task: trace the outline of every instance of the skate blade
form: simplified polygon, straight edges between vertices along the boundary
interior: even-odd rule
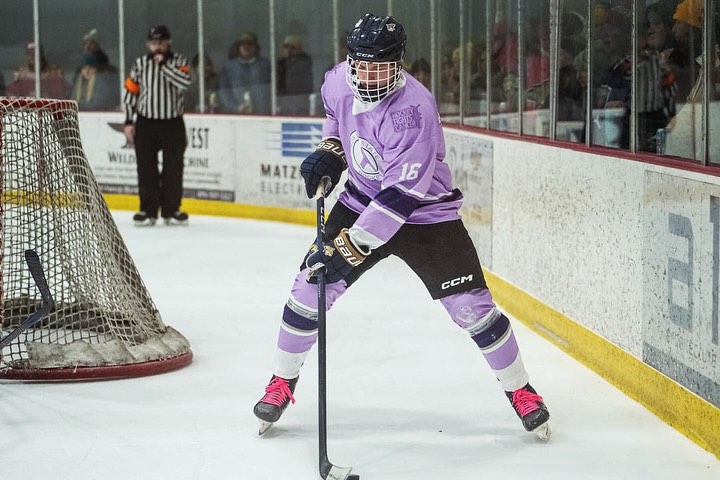
[[[327,475],[326,480],[348,480],[352,478],[360,478],[356,475],[349,475],[353,467],[341,467],[333,465]]]
[[[547,442],[549,441],[551,434],[551,430],[550,426],[548,422],[546,422],[538,427],[533,431],[542,441]]]
[[[268,422],[263,420],[258,420],[258,435],[261,436],[265,433],[274,425],[272,422]]]
[[[164,219],[164,224],[167,226],[186,226],[190,225],[188,220],[181,221]]]

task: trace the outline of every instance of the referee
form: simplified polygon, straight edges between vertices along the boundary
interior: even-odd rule
[[[150,28],[147,37],[148,54],[137,58],[125,83],[124,103],[126,116],[125,125],[125,134],[129,142],[135,144],[140,202],[140,211],[132,217],[137,226],[152,226],[157,222],[158,210],[167,225],[183,225],[188,223],[188,214],[180,210],[183,188],[183,157],[187,142],[183,118],[184,104],[183,93],[191,83],[190,71],[186,57],[170,49],[171,38],[169,30],[164,24]],[[163,166],[160,172],[158,165],[158,153],[161,149],[163,153]]]

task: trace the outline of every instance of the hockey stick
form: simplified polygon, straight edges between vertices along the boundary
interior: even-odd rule
[[[42,299],[42,303],[41,308],[30,316],[4,338],[0,342],[0,349],[7,346],[24,331],[43,319],[55,306],[47,282],[38,254],[33,250],[25,250],[25,258],[28,268],[41,295]]]
[[[350,475],[352,467],[341,467],[334,465],[329,461],[327,451],[327,409],[326,386],[326,291],[325,270],[321,268],[317,271],[318,301],[318,398],[319,420],[319,473],[322,478],[328,480],[359,480],[359,475]],[[324,205],[325,193],[329,184],[329,178],[323,177],[318,187],[316,195],[317,203],[317,233],[316,244],[319,252],[324,251],[325,215],[325,209]]]

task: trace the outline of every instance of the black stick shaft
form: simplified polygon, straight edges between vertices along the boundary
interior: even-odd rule
[[[326,365],[326,291],[325,270],[321,268],[317,274],[318,284],[318,406],[319,428],[319,468],[321,477],[325,479],[330,468],[330,464],[327,453],[327,430]],[[317,197],[317,234],[316,243],[319,252],[324,250],[325,218],[324,205],[324,193]]]

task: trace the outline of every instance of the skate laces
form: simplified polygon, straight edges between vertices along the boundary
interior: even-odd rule
[[[295,400],[290,389],[288,380],[279,377],[275,377],[271,380],[270,384],[265,387],[266,394],[261,401],[264,403],[274,404],[272,405],[281,406],[289,398],[294,405]]]
[[[524,388],[520,388],[512,393],[512,404],[521,416],[524,416],[538,409],[539,407],[538,403],[543,401],[541,396]]]

